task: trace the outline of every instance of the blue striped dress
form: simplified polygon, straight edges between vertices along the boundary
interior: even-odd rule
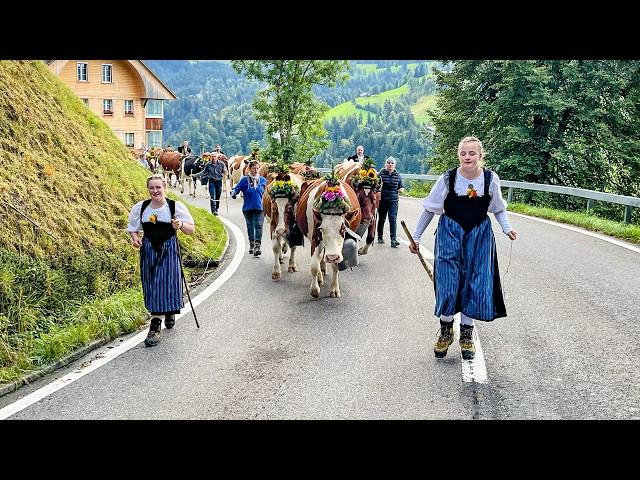
[[[471,318],[484,321],[488,321],[507,316],[500,281],[495,239],[487,212],[490,200],[489,189],[491,174],[490,170],[485,170],[485,188],[484,195],[471,198],[466,195],[460,196],[455,193],[454,189],[456,170],[452,169],[449,175],[450,187],[437,228],[434,250],[434,286],[436,297],[435,316],[450,316],[460,312]]]

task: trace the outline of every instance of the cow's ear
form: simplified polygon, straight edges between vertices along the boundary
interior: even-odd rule
[[[358,208],[346,213],[345,215],[345,219],[347,222],[351,222],[360,212],[360,209]]]

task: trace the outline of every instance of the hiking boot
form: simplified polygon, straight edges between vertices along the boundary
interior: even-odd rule
[[[151,320],[150,328],[147,336],[145,340],[145,345],[149,347],[150,346],[155,346],[160,342],[161,338],[161,319],[157,317],[153,317]]]
[[[383,238],[382,237],[378,237],[377,239],[377,243],[383,244],[385,243]]]
[[[449,346],[453,343],[454,337],[453,326],[453,322],[446,323],[441,321],[440,324],[441,325],[440,332],[434,347],[434,353],[436,358],[442,358],[446,356]]]
[[[169,315],[165,315],[165,318],[164,323],[166,328],[169,329],[173,328],[175,325],[175,314],[167,314]]]
[[[473,326],[469,326],[461,325],[459,342],[463,359],[468,360],[472,360],[475,356],[475,347],[473,341]]]
[[[253,240],[249,240],[250,244],[249,253],[252,254],[254,253],[254,242]]]
[[[401,244],[395,239],[391,239],[391,243],[390,246],[394,248],[396,248]]]
[[[260,240],[256,240],[254,243],[254,251],[253,253],[254,257],[257,257],[261,255],[261,249],[260,251],[261,242]]]

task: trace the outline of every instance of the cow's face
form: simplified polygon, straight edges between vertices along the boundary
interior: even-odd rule
[[[342,250],[344,242],[345,230],[345,215],[330,215],[317,213],[320,218],[319,226],[316,219],[316,224],[319,231],[319,235],[325,250],[324,254],[326,263],[340,263],[343,259],[342,254]],[[316,214],[314,210],[314,217]]]
[[[271,222],[276,226],[275,229],[276,233],[281,236],[286,234],[287,227],[286,218],[286,209],[288,204],[290,203],[288,198],[276,198],[272,200],[272,211]]]
[[[375,217],[377,205],[376,193],[375,190],[367,187],[363,188],[359,188],[357,191],[357,196],[361,210],[362,218],[362,223],[369,224]]]

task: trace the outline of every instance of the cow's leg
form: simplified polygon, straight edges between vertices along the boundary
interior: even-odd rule
[[[179,181],[181,188],[180,193],[183,194],[184,192],[184,186],[185,180],[183,175],[180,175],[179,180]]]
[[[320,293],[320,287],[321,281],[318,280],[322,278],[322,273],[320,270],[320,260],[317,254],[313,254],[311,258],[310,270],[311,272],[311,278],[310,293],[314,298],[318,298]]]
[[[279,238],[275,231],[272,234],[272,248],[274,259],[272,274],[272,280],[279,280],[281,277],[281,269],[280,265],[281,249],[280,239]]]
[[[288,272],[292,273],[298,271],[297,266],[295,260],[295,255],[296,245],[292,246],[290,250],[290,254]]]
[[[364,246],[359,249],[358,254],[361,255],[367,255],[369,248],[374,244],[376,223],[375,218],[369,223],[367,230],[366,242]],[[356,231],[362,236],[364,232]]]
[[[332,280],[330,292],[330,297],[339,298],[341,297],[341,294],[339,286],[339,272],[337,263],[333,263],[331,264],[333,272]]]
[[[323,257],[320,264],[322,274],[325,275],[326,275],[326,262],[323,254]]]
[[[287,244],[285,239],[284,238],[284,237],[279,235],[278,237],[280,248],[279,261],[280,265],[284,263],[284,253],[286,252],[286,248]]]

